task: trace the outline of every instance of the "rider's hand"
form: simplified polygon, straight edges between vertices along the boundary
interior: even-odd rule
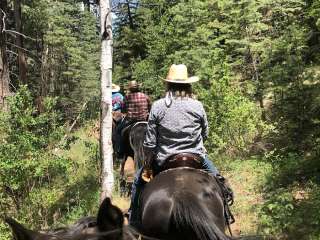
[[[153,177],[153,171],[149,168],[144,168],[142,174],[142,179],[147,182],[150,182]]]

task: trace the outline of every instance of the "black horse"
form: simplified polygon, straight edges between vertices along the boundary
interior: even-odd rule
[[[134,153],[134,158],[135,166],[136,170],[140,169],[143,166],[144,158],[143,143],[147,129],[147,122],[138,122],[134,124],[131,129],[129,139],[130,143],[130,147],[131,147]]]
[[[176,240],[229,240],[231,238],[225,234],[226,221],[224,215],[224,208],[222,192],[216,180],[209,174],[201,170],[189,168],[176,168],[167,170],[159,174],[149,183],[145,187],[140,198],[140,206],[139,215],[141,224],[135,227],[145,235],[159,239]]]
[[[137,239],[134,231],[127,226],[124,226],[124,219],[122,211],[117,207],[111,204],[110,198],[106,198],[100,206],[97,217],[84,217],[77,221],[74,225],[64,228],[41,232],[29,230],[11,218],[6,218],[5,220],[11,228],[15,240],[126,240]]]
[[[132,179],[133,181],[134,173],[130,178],[125,177],[125,167],[131,166],[130,164],[126,165],[128,157],[132,157],[134,164],[134,169],[129,170],[135,172],[142,167],[144,159],[143,149],[138,146],[142,146],[147,127],[147,122],[136,122],[131,125],[125,128],[122,135],[123,139],[124,149],[124,156],[121,165],[120,175],[121,179],[120,186],[120,192],[122,196],[129,196],[131,193]]]

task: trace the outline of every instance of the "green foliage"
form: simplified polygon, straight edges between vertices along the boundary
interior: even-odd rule
[[[60,172],[64,172],[68,166],[68,162],[46,152],[51,144],[58,140],[62,133],[61,130],[57,124],[58,120],[58,113],[52,110],[54,103],[54,99],[45,99],[45,111],[38,115],[32,104],[32,98],[30,92],[27,91],[26,87],[22,87],[10,101],[10,112],[5,116],[3,116],[2,127],[4,134],[0,148],[0,181],[4,190],[15,202],[18,208],[23,201],[28,195],[32,189],[41,183],[50,181],[49,177],[54,175]]]
[[[59,149],[59,145],[64,134],[60,121],[60,114],[55,110],[56,100],[51,98],[44,99],[45,106],[44,111],[40,113],[34,108],[31,94],[24,85],[10,101],[10,112],[1,112],[0,161],[0,211],[6,215],[17,219],[28,226],[37,229],[46,228],[50,225],[58,225],[62,222],[72,222],[78,218],[93,212],[97,204],[98,194],[97,188],[98,184],[99,162],[97,156],[97,142],[87,137],[87,132],[75,137],[76,143],[72,143],[70,151]],[[0,221],[1,240],[9,240],[8,227]]]
[[[163,86],[161,79],[165,77],[171,63],[183,63],[187,65],[190,75],[198,75],[201,80],[199,85],[195,86],[195,91],[205,106],[208,114],[211,133],[207,150],[218,153],[223,152],[232,154],[247,153],[250,145],[257,135],[263,135],[267,125],[261,121],[261,111],[250,98],[246,91],[251,85],[247,83],[245,90],[238,82],[239,75],[234,71],[234,66],[228,63],[228,55],[230,51],[225,45],[231,26],[223,18],[222,7],[209,1],[194,1],[177,1],[167,6],[160,3],[155,7],[148,8],[148,1],[142,1],[144,5],[136,11],[137,15],[136,19],[137,25],[133,32],[140,32],[144,40],[146,55],[137,59],[133,55],[132,77],[143,83],[143,87],[156,99],[163,96]],[[119,41],[126,41],[122,37]]]
[[[250,144],[253,142],[255,137],[259,135],[263,135],[268,126],[262,122],[260,118],[261,114],[260,109],[240,92],[239,88],[232,86],[230,79],[232,79],[226,67],[222,65],[222,68],[226,68],[226,70],[221,72],[221,76],[211,83],[211,88],[204,90],[198,92],[201,99],[205,104],[210,124],[210,136],[207,144],[210,151],[215,150],[216,153],[222,152],[233,155],[241,153],[245,153],[249,151]]]
[[[32,1],[22,1],[23,21],[23,33],[34,40],[28,38],[24,39],[24,47],[28,50],[26,51],[28,75],[27,83],[33,94],[39,96],[39,100],[47,96],[51,96],[58,97],[58,104],[60,108],[67,109],[63,113],[64,119],[71,120],[76,117],[84,103],[99,95],[99,50],[100,50],[98,33],[96,25],[97,23],[94,13],[82,8],[79,1],[62,0],[56,1],[40,0]],[[12,66],[12,82],[16,88],[19,82],[16,78],[18,75],[18,66]],[[16,48],[11,50],[15,52]]]
[[[272,174],[268,175],[268,180],[263,189],[265,201],[260,208],[259,216],[261,221],[260,230],[265,233],[275,235],[285,239],[319,239],[320,233],[316,227],[319,222],[319,203],[320,199],[319,176],[319,166],[318,161],[311,156],[307,158],[302,155],[304,154],[288,153],[286,155],[273,152],[268,155],[266,161],[272,164]]]

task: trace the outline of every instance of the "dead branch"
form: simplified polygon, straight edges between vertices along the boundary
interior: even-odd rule
[[[19,32],[12,30],[4,30],[4,32],[6,32],[15,37],[15,35],[19,35],[25,38],[25,39],[29,39],[34,41],[38,41],[37,40],[33,38]]]

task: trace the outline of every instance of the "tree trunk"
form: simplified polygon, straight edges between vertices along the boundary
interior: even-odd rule
[[[100,0],[100,14],[101,34],[102,38],[101,47],[101,116],[100,139],[100,146],[102,165],[101,170],[102,190],[100,198],[102,200],[106,197],[111,197],[113,188],[114,181],[113,170],[113,160],[112,155],[113,151],[112,144],[112,111],[112,102],[111,98],[112,94],[111,90],[112,80],[112,29],[111,6],[111,2],[108,0]]]
[[[6,97],[11,96],[10,92],[9,83],[10,82],[9,75],[9,70],[6,53],[6,44],[5,31],[4,33],[5,26],[4,24],[6,20],[5,18],[6,18],[5,12],[7,8],[7,4],[6,1],[1,1],[0,4],[0,9],[1,7],[0,14],[0,109],[6,109]]]
[[[133,30],[134,28],[133,18],[132,18],[130,6],[130,1],[128,1],[126,2],[127,6],[128,16],[130,28]]]
[[[19,73],[19,77],[20,83],[25,84],[27,83],[27,66],[26,57],[25,53],[23,49],[23,37],[21,34],[17,34],[16,37],[16,44],[18,47],[18,59]],[[15,0],[14,3],[14,14],[15,18],[16,30],[18,33],[22,33],[21,13],[21,1],[19,0]]]
[[[85,7],[86,7],[89,12],[90,10],[90,0],[83,0],[83,3]]]

